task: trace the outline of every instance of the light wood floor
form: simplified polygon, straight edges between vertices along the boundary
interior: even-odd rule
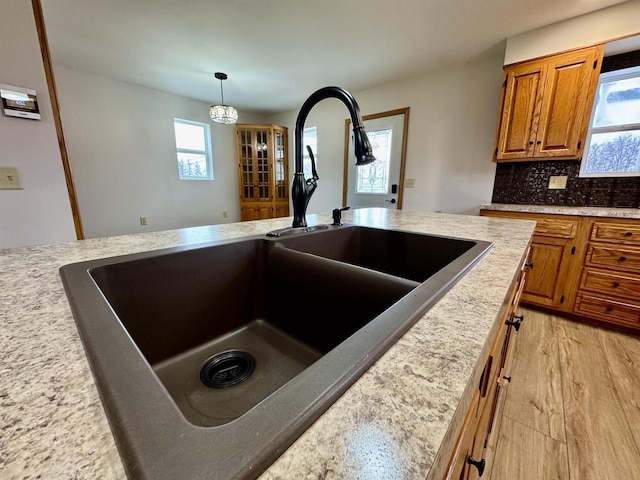
[[[497,432],[494,461],[487,476],[490,480],[640,480],[640,338],[593,327],[529,309],[522,309],[526,318],[519,333],[510,368],[511,381],[507,386],[503,413]]]

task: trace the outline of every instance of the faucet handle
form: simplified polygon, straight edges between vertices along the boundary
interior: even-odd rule
[[[342,225],[341,220],[341,211],[345,211],[350,209],[350,206],[347,206],[339,208],[333,209],[332,215],[333,217],[333,222],[331,225],[335,226],[339,226]]]
[[[306,184],[309,185],[311,184],[316,185],[317,180],[319,180],[319,177],[317,173],[314,155],[310,146],[308,144],[306,147],[311,161],[312,173],[312,178],[308,179],[305,180]]]

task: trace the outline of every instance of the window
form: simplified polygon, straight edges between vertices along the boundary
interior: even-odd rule
[[[585,149],[586,154],[582,163],[580,176],[587,177],[640,176],[640,66],[601,74],[594,103]]]
[[[318,163],[317,136],[317,127],[309,127],[304,129],[303,134],[303,171],[306,178],[312,178],[311,161],[306,146],[310,146],[314,155],[314,159],[317,167]]]
[[[375,194],[389,194],[389,171],[391,150],[392,132],[391,128],[367,132],[376,161],[358,168],[357,172],[356,193]]]
[[[174,124],[179,178],[182,180],[214,180],[210,137],[210,125],[176,118]]]

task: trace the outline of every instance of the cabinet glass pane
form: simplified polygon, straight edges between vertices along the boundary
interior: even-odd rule
[[[286,178],[287,173],[286,171],[284,145],[284,134],[281,132],[276,132],[276,147],[276,161],[275,166],[276,170],[275,174],[276,178],[276,195],[278,200],[284,199],[287,197]]]
[[[253,148],[252,131],[243,131],[240,133],[241,141],[241,148],[240,159],[242,170],[242,196],[246,199],[253,199],[255,194],[254,187],[253,156]]]
[[[258,174],[258,195],[260,199],[270,199],[269,170],[269,160],[268,137],[268,131],[264,130],[260,130],[256,132],[256,150]]]

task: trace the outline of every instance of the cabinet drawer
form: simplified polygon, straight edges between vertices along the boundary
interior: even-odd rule
[[[571,239],[575,237],[578,231],[579,217],[560,215],[549,215],[534,213],[487,210],[480,210],[480,215],[485,216],[531,220],[536,221],[536,225],[534,235],[546,237],[551,237],[567,239]]]
[[[629,271],[640,273],[640,250],[628,248],[620,248],[596,245],[590,244],[587,251],[586,262],[587,265],[604,267],[616,270]]]
[[[590,295],[579,292],[577,296],[574,309],[576,313],[582,314],[591,317],[610,322],[640,327],[640,305],[622,302]]]
[[[591,241],[600,241],[640,245],[640,224],[620,224],[600,222],[595,222],[592,229],[591,236]]]
[[[536,224],[534,235],[571,239],[575,237],[577,229],[578,221],[569,219],[543,218],[536,218],[537,226]]]
[[[585,268],[580,283],[580,289],[613,296],[622,297],[626,299],[630,299],[640,303],[640,277],[629,274],[600,270],[589,268]]]

